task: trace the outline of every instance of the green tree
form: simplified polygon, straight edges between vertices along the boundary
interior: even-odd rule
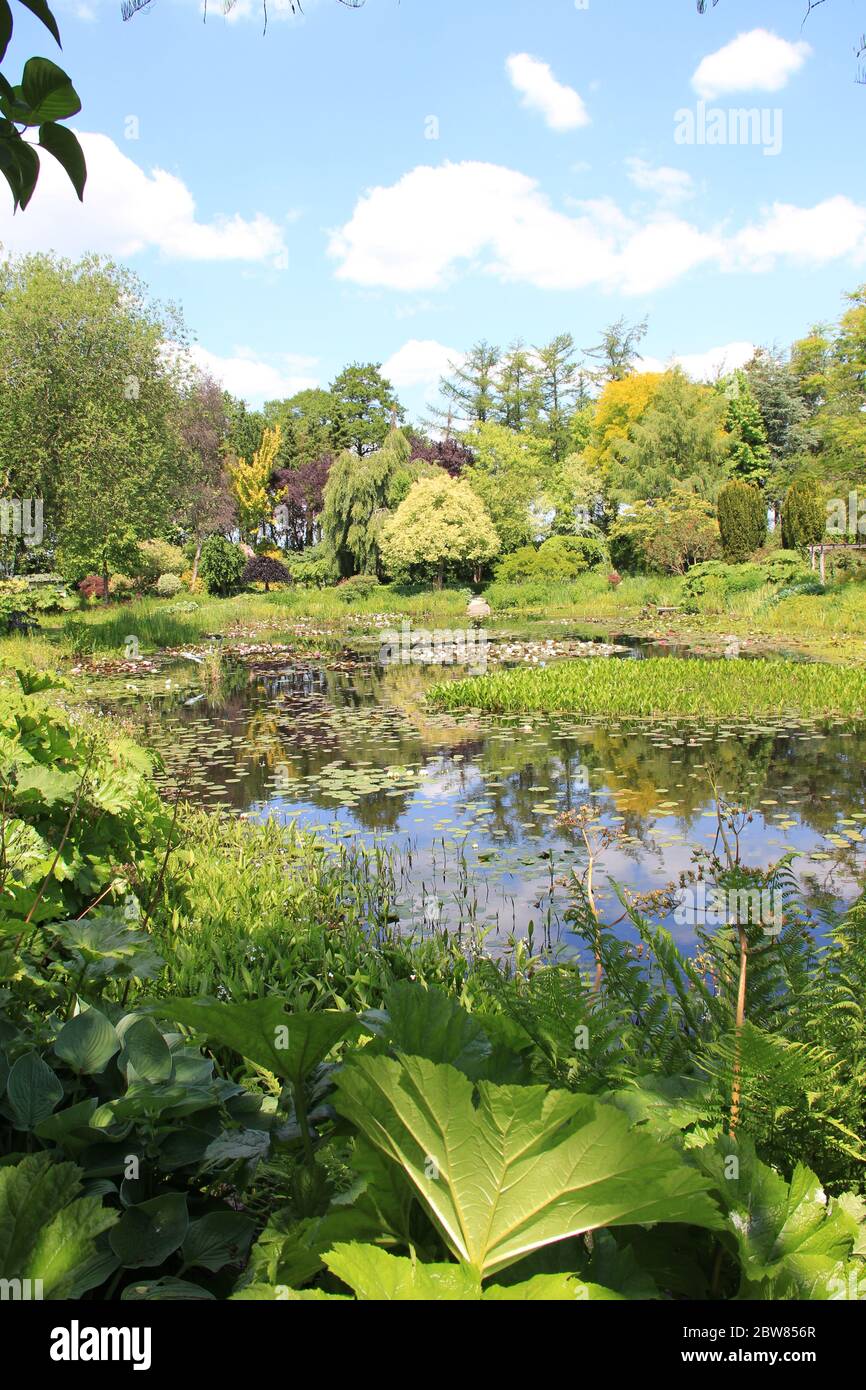
[[[731,437],[730,465],[732,473],[742,481],[761,486],[766,482],[770,469],[770,452],[766,431],[758,403],[752,392],[746,373],[741,370],[736,372],[727,385],[726,390],[728,405],[725,430]]]
[[[786,494],[782,509],[782,539],[784,548],[792,550],[803,550],[822,541],[825,533],[827,517],[826,509],[819,484],[813,477],[805,476],[795,481]]]
[[[388,514],[406,495],[414,477],[410,446],[403,432],[393,428],[381,449],[360,455],[351,449],[344,450],[333,463],[325,486],[322,525],[323,537],[336,555],[341,574],[345,577],[358,573],[376,573],[379,560],[379,533]]]
[[[554,462],[559,462],[566,457],[571,444],[569,427],[581,389],[582,378],[575,356],[575,344],[571,334],[560,334],[543,347],[536,348],[538,387],[541,405],[538,432]]]
[[[440,380],[440,394],[444,404],[433,411],[434,422],[446,429],[446,435],[450,435],[455,422],[472,425],[482,425],[494,419],[497,409],[499,385],[497,375],[501,355],[499,348],[483,340],[474,345],[462,361],[449,364],[450,374]]]
[[[543,462],[537,441],[527,435],[519,435],[500,424],[485,423],[466,433],[466,442],[473,451],[474,461],[465,471],[464,475],[474,491],[486,505],[500,539],[503,553],[513,550],[535,538],[536,527],[530,510],[541,490]]]
[[[841,480],[862,482],[866,452],[866,284],[846,297],[850,307],[843,315],[833,338],[828,360],[822,404],[815,419],[821,447],[823,473],[837,483]]]
[[[178,415],[182,371],[177,354],[166,353],[166,343],[183,349],[183,327],[176,315],[151,302],[140,280],[107,260],[91,256],[77,263],[46,256],[29,256],[0,265],[0,476],[6,495],[43,499],[47,543],[66,557],[72,572],[101,553],[106,535],[130,531],[140,538],[161,534],[173,518],[186,490],[191,459],[179,436]]]
[[[330,391],[314,388],[304,390],[285,400],[267,402],[263,413],[269,426],[280,425],[282,438],[278,458],[278,466],[282,468],[300,468],[320,460],[334,448],[336,403]]]
[[[382,376],[379,363],[354,363],[339,373],[329,387],[334,406],[332,442],[334,450],[352,449],[359,456],[365,455],[381,447],[388,435],[390,429],[404,419],[405,413],[396,396],[390,382]]]
[[[222,597],[229,596],[239,589],[246,564],[246,557],[240,547],[232,543],[222,535],[214,534],[207,538],[202,545],[200,559],[200,573],[208,593]]]
[[[639,349],[648,330],[648,322],[646,318],[635,324],[630,324],[624,316],[603,330],[600,343],[586,351],[586,356],[598,364],[591,372],[592,379],[602,387],[613,381],[621,381],[633,372],[640,357]]]
[[[387,570],[395,574],[416,572],[434,578],[437,587],[441,587],[449,570],[459,573],[469,568],[477,581],[482,567],[500,551],[499,538],[486,507],[467,482],[443,475],[437,478],[423,478],[415,482],[395,512],[383,525],[380,539],[382,560]]]
[[[519,339],[503,355],[499,364],[497,411],[498,422],[517,432],[536,427],[541,406],[541,392],[538,372],[534,360]]]
[[[766,500],[757,487],[740,479],[733,479],[720,490],[717,503],[717,515],[722,547],[726,559],[735,563],[741,563],[763,544],[766,538],[768,525]]]
[[[614,469],[616,486],[632,499],[664,498],[678,485],[713,503],[726,478],[729,441],[724,429],[727,408],[724,400],[715,390],[692,383],[678,367],[664,374],[647,408],[634,425],[630,440],[624,445],[622,462]]]

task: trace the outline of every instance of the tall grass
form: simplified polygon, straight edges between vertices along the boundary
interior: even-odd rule
[[[676,715],[712,717],[746,717],[790,713],[800,715],[866,715],[866,674],[862,669],[769,660],[712,660],[655,658],[638,661],[594,658],[541,669],[518,669],[435,686],[427,696],[435,708],[447,710],[469,708],[506,713],[569,711],[588,715],[637,716]]]

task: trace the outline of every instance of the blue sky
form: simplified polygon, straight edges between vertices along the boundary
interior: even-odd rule
[[[160,0],[124,25],[115,0],[57,0],[64,56],[30,15],[18,15],[7,71],[35,51],[62,62],[84,100],[75,125],[87,148],[90,177],[83,209],[55,169],[48,168],[29,210],[15,217],[0,204],[0,242],[15,250],[104,251],[134,267],[158,297],[180,301],[201,361],[252,402],[330,378],[351,359],[385,361],[412,412],[422,412],[443,362],[482,336],[504,345],[519,336],[532,345],[569,330],[582,348],[595,344],[602,326],[621,315],[651,320],[645,350],[651,365],[679,354],[698,375],[726,349],[729,367],[754,343],[786,345],[814,321],[837,316],[843,292],[866,280],[866,204],[861,171],[866,89],[856,85],[853,44],[866,19],[863,0],[827,0],[804,25],[802,0],[726,0],[701,19],[692,0],[374,0],[354,12],[331,0],[307,0],[302,20],[281,12],[273,0],[264,36],[259,0],[240,0],[228,20],[213,3],[205,24],[196,0]],[[678,144],[702,100],[708,121],[728,123],[731,109],[764,110],[765,130],[757,143]]]

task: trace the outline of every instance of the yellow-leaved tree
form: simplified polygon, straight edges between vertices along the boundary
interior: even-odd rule
[[[281,428],[279,424],[271,428],[264,428],[260,445],[249,462],[242,456],[228,463],[228,469],[232,490],[237,502],[242,539],[247,538],[255,542],[260,528],[270,519],[272,504],[269,488],[270,479],[275,467],[281,440]]]

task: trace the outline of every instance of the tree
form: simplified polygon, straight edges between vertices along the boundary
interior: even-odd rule
[[[681,575],[694,565],[718,556],[720,549],[719,531],[712,504],[681,485],[674,485],[666,498],[636,502],[627,514],[620,516],[612,528],[609,537],[611,559],[617,570],[649,571]]]
[[[409,439],[412,461],[418,460],[442,469],[451,476],[456,477],[462,474],[473,462],[473,452],[461,440],[452,436],[439,440],[432,440],[415,433],[409,433]]]
[[[731,437],[730,465],[732,473],[743,481],[761,486],[766,482],[770,467],[770,452],[762,416],[745,372],[741,370],[736,372],[730,381],[726,391],[728,406],[725,430]]]
[[[769,473],[765,491],[777,517],[782,496],[792,480],[791,469],[800,467],[800,456],[817,447],[817,435],[809,420],[810,411],[801,393],[792,366],[775,354],[759,348],[744,370],[750,389],[760,411],[770,455]]]
[[[541,386],[537,367],[522,342],[518,339],[504,354],[499,365],[497,412],[498,421],[507,427],[518,432],[536,427],[542,403]]]
[[[823,461],[823,473],[831,477],[834,485],[843,480],[852,484],[862,480],[866,455],[866,284],[846,297],[849,307],[843,315],[831,344],[827,362],[822,402],[815,418]]]
[[[259,446],[249,461],[242,457],[229,461],[228,471],[232,487],[237,503],[241,534],[255,541],[261,528],[271,519],[272,503],[269,489],[275,461],[280,446],[281,430],[277,424],[273,429],[265,428]]]
[[[740,479],[733,479],[720,490],[717,503],[717,515],[722,547],[726,559],[736,564],[746,560],[764,543],[767,533],[767,506],[761,491],[756,487]]]
[[[269,426],[279,424],[281,428],[281,445],[278,457],[279,469],[299,468],[332,454],[334,447],[335,421],[337,405],[331,392],[317,388],[304,390],[285,400],[268,402],[264,409],[264,418]]]
[[[336,555],[341,574],[345,577],[358,573],[376,573],[379,560],[379,532],[388,512],[402,501],[412,483],[412,469],[409,444],[401,430],[393,429],[382,447],[371,453],[359,454],[350,449],[344,450],[337,458],[331,468],[325,488],[322,521],[323,536]]]
[[[292,583],[292,577],[286,566],[279,561],[271,557],[261,555],[250,558],[244,568],[241,578],[242,584],[263,583],[265,592],[269,591],[270,583],[287,584]]]
[[[569,424],[580,389],[580,377],[578,365],[574,357],[575,347],[572,334],[560,334],[546,345],[535,350],[538,363],[537,380],[540,405],[539,435],[544,441],[554,462],[560,462],[569,452]]]
[[[223,535],[215,534],[206,539],[201,549],[200,570],[201,576],[209,594],[225,597],[237,591],[241,582],[246,563],[246,558],[240,548],[229,541]]]
[[[316,542],[316,531],[324,505],[324,492],[334,457],[327,453],[296,466],[280,469],[272,476],[271,483],[277,505],[275,513],[277,529],[284,533],[290,550],[300,551]]]
[[[152,302],[138,278],[104,258],[90,257],[76,263],[47,256],[30,256],[0,263],[0,478],[6,496],[43,499],[47,545],[60,551],[71,572],[93,562],[109,532],[145,537],[160,534],[172,519],[186,490],[190,460],[179,435],[177,417],[182,375],[183,324],[177,315]]]
[[[533,540],[535,528],[530,509],[540,491],[543,466],[537,442],[528,436],[516,434],[502,425],[487,422],[468,432],[465,440],[473,451],[474,461],[463,475],[487,507],[500,538],[503,554]]]
[[[445,426],[446,436],[450,435],[455,420],[471,425],[483,424],[494,417],[497,400],[497,369],[500,359],[500,349],[483,340],[474,345],[460,363],[449,363],[450,375],[440,379],[440,392],[445,404],[434,411],[434,421]]]
[[[382,376],[379,364],[370,363],[362,364],[355,363],[345,368],[331,384],[330,391],[334,405],[332,444],[333,450],[352,449],[359,457],[382,447],[391,428],[403,420],[405,413],[395,394],[391,383]]]
[[[808,546],[819,544],[823,538],[826,527],[827,515],[820,488],[816,480],[808,476],[804,476],[794,482],[786,494],[782,509],[782,538],[784,548],[792,550],[805,550]]]
[[[634,426],[630,442],[624,448],[622,462],[615,471],[615,484],[633,499],[666,497],[677,484],[713,503],[726,477],[729,440],[723,429],[727,408],[724,399],[713,389],[692,383],[679,368],[664,373],[648,407]]]
[[[86,178],[86,166],[82,150],[74,133],[59,123],[77,114],[82,106],[67,74],[50,60],[33,56],[25,62],[21,82],[13,86],[4,73],[0,74],[0,169],[12,193],[14,211],[26,208],[35,189],[40,169],[38,147],[50,153],[65,170],[78,196],[82,201]],[[25,8],[39,19],[60,46],[60,35],[56,21],[45,0],[20,0]],[[0,8],[0,62],[4,61],[13,30],[14,21],[10,4],[4,0]],[[38,129],[38,146],[24,139],[23,131]]]
[[[584,450],[585,461],[592,474],[597,477],[602,487],[617,474],[627,455],[636,428],[660,390],[664,377],[661,373],[635,373],[621,380],[608,382],[592,409],[589,437]]]
[[[419,479],[412,487],[393,515],[385,522],[381,534],[381,553],[386,569],[393,573],[416,571],[434,576],[437,587],[442,587],[447,569],[461,570],[470,567],[477,581],[482,567],[500,551],[499,538],[486,507],[466,481],[442,477]]]
[[[231,529],[236,521],[236,508],[226,464],[225,447],[229,424],[225,393],[216,381],[208,376],[199,376],[188,386],[179,403],[178,424],[182,445],[189,459],[189,466],[185,471],[185,488],[178,515],[182,529],[195,543],[192,577],[193,585],[197,577],[201,547],[207,535]]]
[[[648,330],[648,322],[646,318],[635,324],[629,324],[624,316],[604,329],[601,341],[596,347],[586,350],[586,356],[600,364],[591,374],[596,383],[602,386],[614,381],[621,381],[633,372],[640,357],[639,348]]]

